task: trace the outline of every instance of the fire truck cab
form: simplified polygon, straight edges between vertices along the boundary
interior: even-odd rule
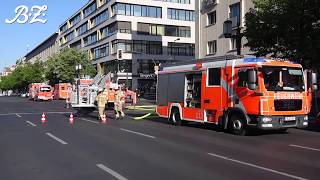
[[[29,95],[30,93],[29,99],[36,101],[41,101],[39,100],[46,101],[52,101],[53,99],[52,87],[51,86],[44,83],[33,83],[29,85]]]
[[[311,95],[312,88],[307,85],[304,73],[301,65],[287,61],[267,59],[267,58],[223,56],[194,61],[189,63],[168,65],[161,68],[158,74],[157,109],[157,114],[162,117],[168,118],[169,122],[175,125],[179,125],[183,122],[190,121],[204,123],[212,123],[220,126],[237,135],[245,135],[249,126],[261,129],[272,129],[285,130],[292,127],[306,127],[308,124],[308,114],[310,110],[310,105],[309,98]]]

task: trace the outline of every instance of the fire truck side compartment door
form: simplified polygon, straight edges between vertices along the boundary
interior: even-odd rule
[[[208,122],[215,122],[216,118],[216,114],[221,111],[222,98],[222,94],[221,75],[221,68],[208,68],[206,74],[203,74],[203,78],[205,83],[203,83],[203,92],[202,99],[203,107],[206,113]]]

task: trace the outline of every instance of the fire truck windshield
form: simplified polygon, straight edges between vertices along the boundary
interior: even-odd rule
[[[50,92],[51,91],[50,87],[41,87],[40,90],[42,92]]]
[[[303,72],[301,68],[284,67],[264,66],[263,68],[262,66],[262,71],[264,79],[264,83],[267,90],[270,91],[304,91],[305,89],[304,79],[303,76]]]

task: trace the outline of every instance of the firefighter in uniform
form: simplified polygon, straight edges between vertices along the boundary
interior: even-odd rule
[[[122,90],[118,90],[120,89],[117,87],[114,89],[116,90],[115,94],[114,103],[114,108],[116,115],[116,119],[118,119],[121,115],[122,119],[125,115],[123,111],[123,107],[125,99],[125,96]]]
[[[99,92],[96,98],[96,99],[98,106],[99,115],[99,119],[102,120],[104,115],[105,115],[105,108],[107,101],[108,103],[108,97],[102,92],[104,92],[103,89],[99,89]]]

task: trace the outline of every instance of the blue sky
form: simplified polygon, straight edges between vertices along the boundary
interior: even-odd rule
[[[27,52],[27,47],[29,44],[29,50],[31,50],[55,32],[58,31],[58,27],[69,17],[75,13],[79,9],[89,1],[87,0],[6,0],[1,3],[0,10],[0,41],[1,39],[0,48],[0,71],[6,66],[15,64],[16,60],[24,56]],[[47,5],[48,9],[44,17],[38,16],[44,19],[48,19],[46,24],[39,23],[29,24],[30,23],[22,24],[15,23],[13,24],[6,24],[4,19],[13,19],[16,15],[14,11],[16,7],[21,5],[26,5],[30,10],[32,6],[39,5],[37,6]]]

